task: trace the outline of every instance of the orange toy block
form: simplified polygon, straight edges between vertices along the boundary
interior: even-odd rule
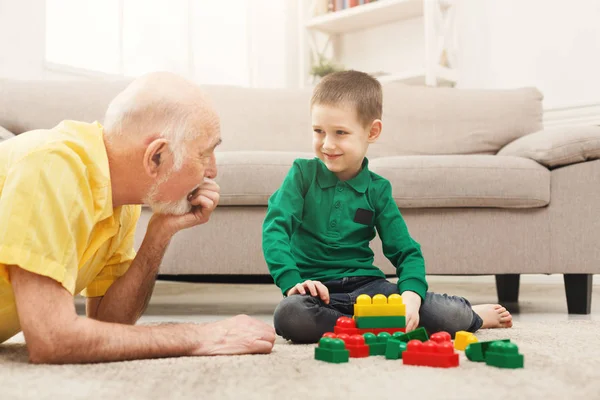
[[[370,296],[363,294],[358,297],[355,305],[354,306],[354,317],[373,316],[405,316],[405,306],[400,295],[396,294],[393,294],[386,298],[386,296],[382,294],[378,294],[371,298]]]

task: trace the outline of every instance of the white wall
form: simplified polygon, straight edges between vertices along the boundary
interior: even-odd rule
[[[457,35],[459,43],[457,58],[459,81],[457,87],[502,89],[536,85],[545,95],[544,105],[546,109],[577,107],[588,104],[600,104],[600,0],[455,0]],[[410,72],[424,67],[423,30],[422,18],[411,19],[341,36],[339,58],[345,66],[370,72],[403,70]]]
[[[199,81],[206,81],[206,77],[212,74],[222,80],[229,80],[231,84],[238,83],[261,87],[298,87],[298,27],[297,0],[283,0],[275,2],[268,0],[249,0],[251,14],[246,21],[228,21],[232,23],[247,23],[250,33],[247,46],[227,46],[235,38],[219,36],[209,38],[199,34],[192,28],[192,42],[194,44],[191,76]],[[0,0],[0,78],[25,79],[86,79],[86,75],[62,69],[54,70],[45,67],[45,0]],[[222,53],[234,48],[243,50],[232,66],[231,57],[227,57],[228,63],[222,61]],[[222,16],[203,16],[192,10],[192,26],[202,23],[202,18],[222,18]],[[248,71],[241,72],[237,67],[241,67]]]
[[[537,87],[545,94],[544,107],[549,109],[600,103],[600,2],[596,0],[526,0],[507,0],[501,1],[483,0],[460,0],[458,7],[460,48],[459,53],[459,86],[467,88],[507,88],[532,85]]]
[[[37,79],[72,78],[71,75],[50,71],[43,68],[44,62],[45,44],[44,40],[45,30],[45,0],[0,0],[0,77],[16,79]]]

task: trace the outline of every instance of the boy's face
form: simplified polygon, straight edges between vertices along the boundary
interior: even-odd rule
[[[369,144],[375,142],[381,132],[381,120],[376,120],[365,127],[360,123],[354,106],[350,105],[331,106],[329,105],[315,104],[312,108],[313,148],[317,157],[322,160],[329,170],[335,173],[340,180],[350,180],[360,172],[363,160],[366,154]]]

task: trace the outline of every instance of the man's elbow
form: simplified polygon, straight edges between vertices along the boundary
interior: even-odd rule
[[[26,334],[26,340],[29,357],[29,362],[33,364],[64,364],[77,362],[76,357],[76,350],[78,347],[77,341],[79,335],[76,334],[74,329],[68,328],[66,329],[59,329],[52,332],[46,332],[42,335],[37,334],[32,336]]]

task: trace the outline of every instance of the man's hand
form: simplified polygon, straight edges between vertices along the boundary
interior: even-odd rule
[[[192,351],[192,355],[228,355],[270,353],[273,347],[276,336],[274,328],[261,321],[251,318],[245,315],[239,315],[225,320],[199,325],[197,325],[200,340],[196,349]]]
[[[151,218],[148,225],[148,231],[155,227],[161,231],[169,233],[171,237],[178,231],[208,222],[210,216],[218,204],[220,197],[220,187],[214,180],[205,178],[203,183],[190,196],[188,200],[192,206],[191,212],[181,215],[176,215],[154,214]]]
[[[414,292],[410,291],[406,291],[401,294],[405,308],[406,328],[406,332],[412,331],[418,327],[419,323],[419,312],[421,304],[421,297]]]
[[[315,297],[319,297],[325,304],[329,304],[329,292],[327,287],[318,281],[307,280],[303,282],[296,285],[287,291],[287,296],[298,294],[304,295],[308,292],[311,296]]]

